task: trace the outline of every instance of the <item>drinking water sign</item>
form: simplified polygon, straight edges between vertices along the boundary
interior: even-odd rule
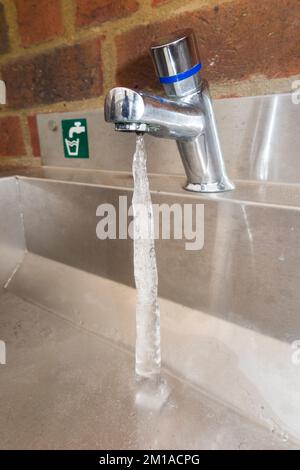
[[[86,119],[68,119],[66,120],[62,120],[62,130],[64,149],[64,154],[65,158],[89,158],[88,133],[87,127],[87,123]]]

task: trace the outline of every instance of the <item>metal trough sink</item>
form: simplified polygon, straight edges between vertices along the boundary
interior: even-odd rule
[[[293,342],[300,339],[300,291],[299,287],[300,241],[300,189],[295,186],[247,182],[238,184],[235,193],[212,196],[197,196],[180,190],[182,177],[152,177],[153,202],[180,203],[201,201],[205,207],[205,247],[199,251],[186,251],[182,240],[157,240],[157,251],[162,329],[163,374],[170,386],[170,395],[164,404],[152,403],[136,383],[134,375],[135,307],[131,240],[98,240],[96,236],[96,208],[103,202],[116,204],[120,195],[131,195],[131,175],[46,168],[0,179],[0,339],[6,343],[6,365],[0,365],[0,448],[5,449],[73,448],[124,449],[263,449],[298,448],[300,440],[300,366],[293,361]]]

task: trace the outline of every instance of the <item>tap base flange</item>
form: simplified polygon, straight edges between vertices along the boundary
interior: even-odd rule
[[[231,181],[227,179],[223,179],[223,180],[211,183],[187,183],[184,189],[191,192],[206,193],[214,193],[230,191],[235,189],[234,185]]]

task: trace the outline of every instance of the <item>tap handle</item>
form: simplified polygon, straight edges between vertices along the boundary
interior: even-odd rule
[[[172,84],[192,77],[199,72],[202,67],[199,57],[195,36],[190,30],[181,34],[177,34],[170,37],[151,47],[152,56],[157,74],[161,83],[164,84]]]

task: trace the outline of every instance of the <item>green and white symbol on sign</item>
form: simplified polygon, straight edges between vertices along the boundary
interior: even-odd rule
[[[87,123],[86,119],[68,119],[66,120],[62,120],[62,132],[63,136],[64,152],[65,158],[89,158],[88,135],[87,127]]]

